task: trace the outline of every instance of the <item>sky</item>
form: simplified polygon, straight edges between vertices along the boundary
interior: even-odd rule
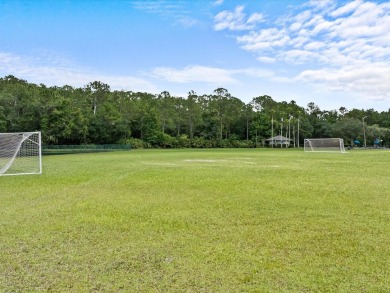
[[[122,90],[157,94],[167,90],[173,96],[187,97],[191,90],[199,95],[210,94],[217,88],[225,88],[233,96],[248,104],[256,96],[269,95],[276,101],[295,101],[299,106],[306,107],[312,101],[323,110],[338,110],[341,106],[350,109],[373,109],[377,111],[388,111],[390,107],[390,2],[378,0],[365,1],[317,0],[181,0],[156,0],[152,1],[130,0],[0,0],[0,77],[11,75],[32,83],[54,86],[70,85],[74,87],[83,87],[92,81],[100,81],[109,85],[112,90]]]

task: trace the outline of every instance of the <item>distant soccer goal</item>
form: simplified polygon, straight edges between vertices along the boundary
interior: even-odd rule
[[[25,132],[21,133],[0,133],[0,175],[15,175],[38,174],[42,174],[41,136],[41,132]]]
[[[338,152],[345,153],[344,143],[343,139],[339,138],[320,138],[316,139],[305,139],[304,142],[304,151],[307,152]]]

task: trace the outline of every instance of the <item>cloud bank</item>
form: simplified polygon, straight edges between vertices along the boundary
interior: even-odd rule
[[[103,74],[89,69],[83,68],[74,64],[66,58],[46,52],[34,55],[34,57],[17,55],[12,53],[0,52],[0,67],[1,71],[7,72],[7,75],[13,75],[19,78],[27,79],[29,82],[33,82],[38,84],[43,83],[49,86],[53,86],[70,85],[76,87],[82,87],[89,83],[97,80],[109,84],[112,89],[122,90],[145,91],[156,91],[156,87],[148,81],[137,77],[129,76],[119,76]]]
[[[311,83],[328,90],[343,91],[367,97],[367,99],[390,100],[390,84],[388,80],[390,75],[390,2],[376,3],[365,1],[356,1],[343,3],[332,1],[310,1],[292,12],[275,20],[262,18],[260,22],[250,22],[253,15],[245,15],[243,6],[237,6],[234,11],[222,11],[214,17],[214,29],[218,31],[225,30],[236,31],[235,40],[242,49],[255,54],[258,61],[265,64],[281,64],[295,69],[298,73],[289,77],[298,82]]]

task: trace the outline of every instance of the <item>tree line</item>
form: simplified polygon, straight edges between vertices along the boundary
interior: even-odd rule
[[[186,97],[173,96],[167,91],[156,94],[141,92],[111,90],[109,85],[99,81],[92,82],[79,89],[68,85],[48,87],[43,84],[36,85],[10,75],[0,79],[0,132],[42,131],[43,144],[101,144],[130,143],[136,148],[159,147],[163,148],[178,147],[254,147],[267,146],[267,138],[281,134],[288,136],[294,141],[291,145],[302,145],[304,138],[340,137],[350,145],[361,145],[366,134],[367,145],[373,145],[375,140],[380,141],[384,145],[390,144],[390,109],[386,112],[378,112],[371,109],[367,110],[351,109],[341,107],[337,110],[321,110],[313,101],[305,107],[297,105],[295,101],[285,102],[277,102],[267,95],[255,97],[247,104],[232,95],[225,88],[217,88],[211,94],[199,95],[191,90]]]

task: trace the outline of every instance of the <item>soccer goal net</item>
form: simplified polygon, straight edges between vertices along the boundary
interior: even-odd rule
[[[307,152],[338,152],[345,153],[344,143],[343,139],[339,138],[322,138],[318,139],[305,139],[304,142],[304,151]]]
[[[0,175],[13,175],[36,174],[42,174],[41,143],[41,132],[25,132],[23,133],[0,133]]]

